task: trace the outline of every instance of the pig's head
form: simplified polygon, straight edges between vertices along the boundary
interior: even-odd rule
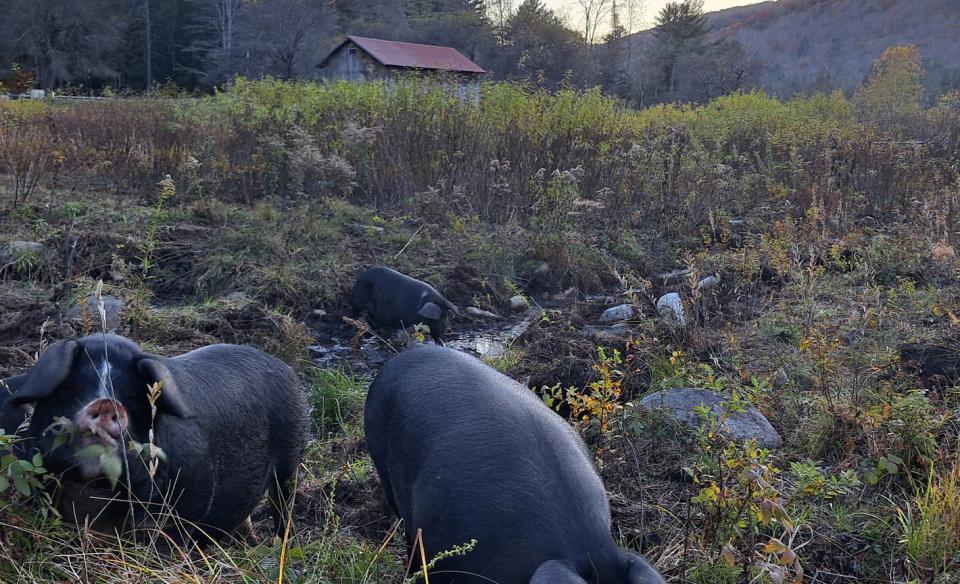
[[[18,419],[17,413],[33,403],[33,411],[29,426],[19,433],[25,438],[22,449],[38,449],[43,454],[46,467],[54,473],[65,472],[74,479],[89,480],[102,474],[99,458],[78,458],[76,453],[92,445],[98,445],[123,457],[128,440],[146,442],[150,426],[162,416],[190,417],[191,412],[184,402],[179,389],[164,360],[142,352],[138,346],[125,338],[114,335],[97,334],[81,339],[58,342],[44,351],[32,369],[17,378],[13,393],[3,403],[1,420]],[[161,391],[156,403],[157,412],[153,416],[149,399],[149,386],[161,382]],[[57,434],[69,433],[66,444]]]
[[[431,326],[431,330],[436,329],[436,334],[443,335],[450,328],[451,320],[451,315],[462,316],[457,306],[438,295],[433,300],[425,296],[421,298],[422,303],[417,312],[418,316],[428,321]]]

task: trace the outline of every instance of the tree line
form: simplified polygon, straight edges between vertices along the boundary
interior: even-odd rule
[[[639,46],[633,35],[641,19],[641,0],[574,0],[581,25],[575,28],[539,0],[257,0],[87,0],[71,3],[60,0],[0,0],[0,75],[7,90],[71,88],[84,92],[110,90],[137,92],[166,86],[191,91],[208,91],[240,74],[249,77],[318,78],[321,59],[347,34],[455,47],[490,72],[490,78],[515,80],[547,88],[601,86],[608,92],[638,104],[677,100],[700,101],[747,86],[756,68],[735,43],[708,43],[702,0],[682,0],[668,4],[657,16],[654,46]]]

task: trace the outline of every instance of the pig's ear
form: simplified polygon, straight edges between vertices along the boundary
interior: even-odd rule
[[[137,362],[138,371],[148,386],[157,382],[161,382],[161,391],[157,406],[160,411],[182,418],[188,418],[193,416],[193,412],[186,404],[179,388],[170,371],[160,358],[144,357]]]
[[[73,340],[66,340],[52,345],[41,354],[37,362],[27,374],[13,377],[6,381],[14,393],[6,403],[13,407],[36,401],[49,396],[68,378],[75,358],[80,348],[80,344]]]
[[[444,315],[444,311],[438,304],[431,302],[427,302],[418,310],[417,314],[424,318],[435,320],[441,319]]]

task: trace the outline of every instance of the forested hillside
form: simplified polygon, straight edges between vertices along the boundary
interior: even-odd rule
[[[744,85],[786,97],[798,92],[852,90],[867,77],[871,63],[888,47],[907,44],[915,45],[925,61],[927,95],[933,97],[960,85],[960,6],[956,0],[778,0],[705,14],[704,25],[708,31],[698,59],[691,58],[686,75],[691,87],[675,91],[674,96],[680,99],[698,99],[712,79],[739,71]],[[662,50],[655,29],[632,36],[632,47],[637,57],[630,72],[634,78],[647,77],[648,92],[657,90],[657,79],[651,78]],[[714,66],[704,66],[704,58]]]

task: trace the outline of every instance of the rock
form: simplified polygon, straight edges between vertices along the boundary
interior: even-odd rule
[[[64,318],[68,322],[75,325],[80,325],[87,321],[92,327],[94,332],[114,332],[119,328],[124,308],[124,301],[109,295],[102,296],[104,315],[99,314],[99,300],[95,295],[91,295],[69,309]],[[85,321],[84,311],[88,320]],[[105,327],[103,322],[105,319]]]
[[[602,294],[590,294],[585,296],[584,301],[591,303],[601,303],[610,304],[616,301],[613,296]]]
[[[601,322],[612,322],[626,320],[634,316],[635,312],[631,304],[622,304],[607,309],[601,314],[600,318]]]
[[[719,285],[720,283],[720,278],[716,275],[710,275],[698,281],[698,289],[702,292],[707,291]]]
[[[673,292],[664,295],[659,298],[656,304],[658,312],[671,329],[676,329],[683,328],[686,323],[686,319],[682,301],[678,293]]]
[[[0,263],[5,264],[13,262],[22,254],[42,254],[45,249],[44,244],[38,242],[26,241],[13,241],[8,244],[0,248]]]
[[[226,296],[224,300],[229,303],[244,306],[248,304],[252,301],[247,293],[242,291],[235,291]]]
[[[521,310],[525,309],[529,307],[529,303],[528,299],[524,296],[519,294],[510,298],[509,302],[511,309],[516,310]]]
[[[676,286],[686,281],[688,277],[693,271],[691,268],[683,268],[681,269],[677,269],[669,272],[656,275],[654,282],[660,284],[665,287],[669,287]]]
[[[378,226],[370,225],[366,225],[355,223],[354,226],[357,229],[362,232],[383,233],[385,230],[385,228]]]
[[[321,318],[325,317],[327,314],[326,310],[320,309],[313,309],[312,314],[317,318]]]
[[[619,323],[611,326],[607,326],[587,325],[583,327],[583,333],[595,339],[603,341],[628,341],[631,335],[632,329],[627,323]]]
[[[575,287],[571,287],[561,292],[557,293],[553,297],[554,300],[560,302],[570,301],[576,297],[578,293],[578,289]]]
[[[745,412],[728,412],[721,404],[728,397],[708,390],[688,388],[678,388],[653,393],[640,400],[639,405],[650,410],[662,411],[674,419],[692,427],[700,427],[704,422],[693,409],[702,405],[708,407],[717,420],[722,420],[721,429],[731,439],[739,441],[755,439],[760,447],[770,449],[779,448],[783,440],[764,415],[751,406]]]
[[[491,319],[496,319],[501,317],[491,312],[477,308],[477,307],[470,306],[465,309],[466,313],[472,316],[480,318]]]
[[[16,253],[30,252],[35,253],[42,253],[46,247],[41,242],[24,241],[12,241],[7,248]]]
[[[543,276],[549,274],[551,270],[550,265],[546,262],[539,262],[531,271],[530,269],[530,274],[536,276]]]

